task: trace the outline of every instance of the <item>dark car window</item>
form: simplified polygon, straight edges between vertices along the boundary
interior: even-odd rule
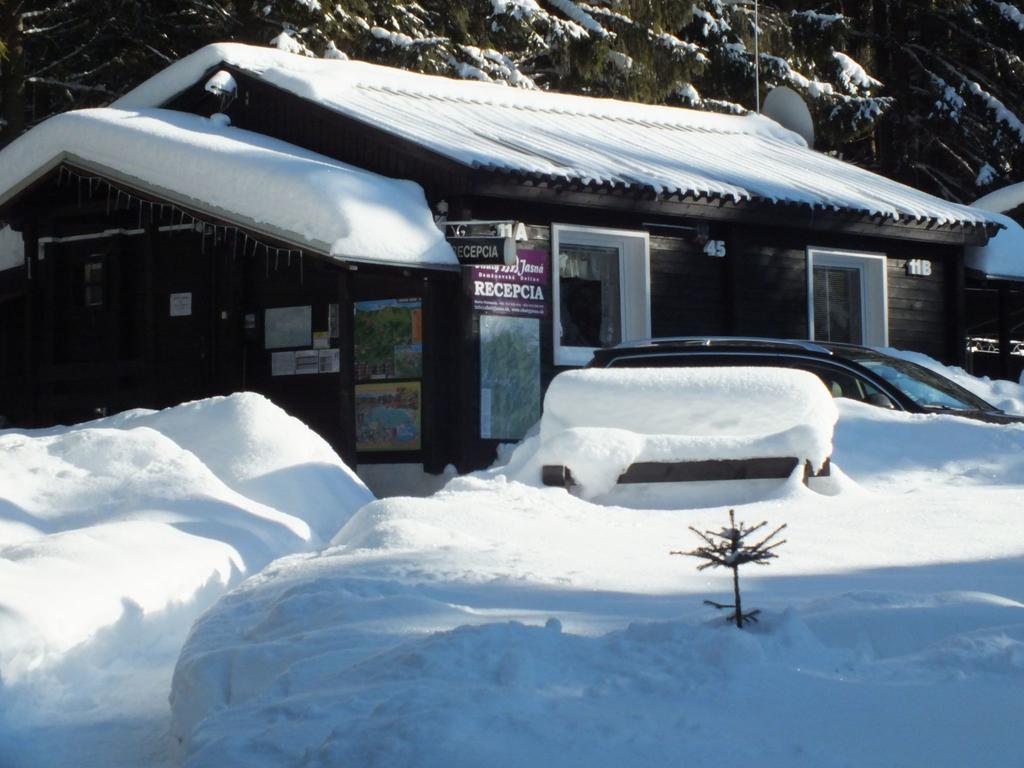
[[[976,411],[987,411],[996,410],[993,406],[946,378],[928,369],[905,360],[867,351],[844,351],[842,355],[866,368],[898,389],[919,406],[928,409],[946,409]]]

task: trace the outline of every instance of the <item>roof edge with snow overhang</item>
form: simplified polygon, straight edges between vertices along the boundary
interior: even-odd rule
[[[204,117],[163,110],[128,110],[108,108],[76,111],[52,117],[0,150],[0,206],[4,206],[61,165],[68,165],[211,217],[339,260],[422,268],[455,269],[458,261],[434,222],[421,188],[412,182],[385,178],[266,136],[218,124]]]

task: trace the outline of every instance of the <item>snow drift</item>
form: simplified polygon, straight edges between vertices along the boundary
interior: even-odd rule
[[[732,587],[727,573],[697,572],[694,563],[667,553],[697,542],[686,527],[719,528],[726,518],[725,507],[655,509],[590,503],[559,488],[540,488],[538,475],[521,469],[541,451],[544,431],[517,449],[509,463],[453,481],[430,499],[386,498],[361,508],[322,553],[284,557],[225,597],[196,627],[181,653],[172,689],[173,727],[187,768],[227,765],[518,766],[533,764],[592,768],[728,762],[787,767],[1001,764],[1019,754],[1024,738],[1008,716],[1024,678],[1024,548],[1018,535],[1020,490],[1024,483],[1024,427],[976,422],[954,416],[900,414],[853,401],[839,401],[835,438],[836,488],[826,497],[792,482],[771,498],[736,506],[739,520],[787,523],[787,543],[771,568],[744,574],[744,603],[763,610],[756,628],[737,632],[701,603],[704,597],[728,602]],[[551,416],[556,435],[609,417],[662,430],[676,415],[650,423],[624,409],[588,411],[556,389]],[[667,411],[653,382],[651,391],[630,393],[660,414]],[[742,739],[722,738],[742,723]]]
[[[701,598],[728,599],[728,576],[704,572],[667,552],[691,541],[685,526],[714,527],[725,521],[725,510],[650,510],[603,506],[492,473],[458,479],[431,499],[384,499],[363,507],[322,554],[285,557],[229,595],[198,625],[181,653],[173,689],[174,730],[189,768],[243,763],[257,767],[286,764],[391,766],[649,766],[720,761],[778,766],[973,765],[983,744],[986,764],[998,764],[1024,745],[1024,737],[1005,719],[1024,674],[1024,594],[1019,577],[1024,547],[1005,531],[1015,523],[1024,463],[1004,454],[1010,445],[1024,446],[1024,430],[942,416],[909,416],[855,403],[841,403],[835,460],[857,469],[856,479],[830,498],[793,486],[783,497],[738,508],[740,520],[788,522],[788,543],[772,568],[746,575],[747,600],[765,611],[756,630],[739,632],[701,605]],[[1001,463],[1003,486],[987,486],[973,474],[979,463]],[[909,466],[888,470],[869,459],[881,443],[888,458],[902,453]],[[938,462],[942,445],[963,446],[963,462]],[[745,738],[722,742],[740,720]]]
[[[167,643],[164,633],[180,643],[190,622],[229,586],[283,554],[319,547],[373,496],[321,438],[258,394],[239,394],[187,404],[159,412],[136,411],[72,427],[0,432],[0,711],[28,716],[26,695],[46,710],[46,719],[102,707],[111,700],[100,678],[91,690],[66,665],[76,659],[96,672],[94,650],[109,646],[116,635],[126,642],[106,649],[105,663],[146,651],[153,642]],[[4,745],[4,727],[0,724],[0,756]],[[175,615],[170,629],[160,618]]]

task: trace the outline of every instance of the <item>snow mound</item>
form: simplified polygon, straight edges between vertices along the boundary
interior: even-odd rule
[[[181,741],[183,766],[252,765],[520,766],[527,764],[594,767],[713,763],[823,766],[970,765],[984,742],[987,765],[1012,760],[1024,738],[1005,716],[1024,680],[1024,601],[1021,539],[1006,533],[1018,526],[1019,488],[1024,479],[1024,430],[941,415],[909,415],[852,402],[840,404],[835,455],[851,475],[842,492],[827,497],[801,490],[736,508],[738,520],[788,524],[786,544],[770,568],[743,573],[744,605],[762,609],[761,623],[740,633],[701,603],[704,597],[729,603],[732,585],[727,571],[696,571],[696,561],[667,554],[699,543],[686,528],[719,529],[727,509],[648,509],[593,504],[557,489],[517,482],[502,468],[454,479],[434,498],[385,498],[361,508],[324,552],[282,558],[226,596],[198,623],[181,653],[172,691],[173,735]],[[1006,477],[989,477],[984,465],[1004,455]],[[721,739],[742,721],[743,739]]]
[[[258,394],[243,394],[186,404],[160,412],[136,411],[85,424],[38,431],[0,431],[0,707],[22,682],[35,687],[38,697],[41,677],[107,631],[137,616],[158,622],[161,613],[176,612],[178,641],[190,621],[229,585],[279,556],[321,545],[373,496],[320,438]]]
[[[374,498],[360,479],[338,456],[324,439],[261,395],[253,393],[238,393],[228,397],[217,397],[189,403],[159,412],[134,410],[92,423],[126,430],[143,426],[157,430],[197,456],[225,485],[244,496],[303,520],[312,528],[317,543],[328,541],[353,512]],[[225,434],[215,425],[230,424],[230,432]]]
[[[634,462],[669,462],[777,457],[794,457],[819,469],[831,453],[831,437],[837,414],[832,398],[816,376],[807,372],[782,369],[733,367],[729,368],[589,369],[564,372],[555,377],[547,391],[538,439],[524,444],[509,463],[517,469],[509,476],[524,482],[536,482],[545,463],[568,466],[586,499],[610,492],[618,477]]]

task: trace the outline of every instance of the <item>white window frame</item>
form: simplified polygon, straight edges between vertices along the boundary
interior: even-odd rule
[[[808,338],[814,340],[814,266],[855,268],[860,275],[862,331],[864,346],[888,346],[888,309],[887,256],[883,253],[859,252],[807,247],[807,300]]]
[[[649,234],[645,231],[611,229],[554,223],[551,228],[551,257],[554,360],[556,365],[581,366],[589,362],[597,347],[563,346],[561,342],[562,333],[560,311],[559,253],[561,244],[588,245],[618,248],[619,260],[621,341],[651,337],[650,300],[650,261]]]

